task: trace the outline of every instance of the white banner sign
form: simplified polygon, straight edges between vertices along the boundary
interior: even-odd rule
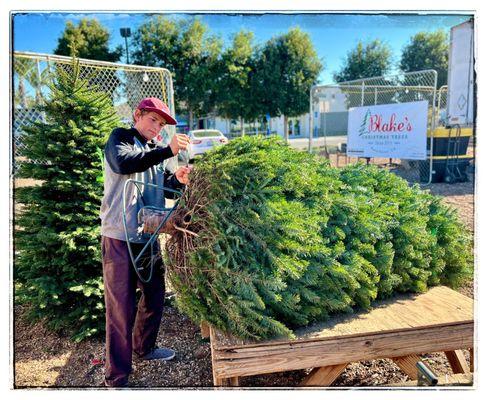
[[[428,102],[424,101],[351,108],[348,115],[348,128],[347,155],[354,157],[369,157],[392,158],[424,160],[427,156],[426,149],[427,140],[426,136],[427,126]]]

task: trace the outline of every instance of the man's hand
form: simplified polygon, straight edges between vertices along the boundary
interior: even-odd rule
[[[169,144],[169,146],[174,156],[178,154],[180,150],[184,150],[188,147],[190,140],[188,136],[184,134],[175,134],[172,138]]]
[[[175,172],[176,179],[181,183],[186,185],[188,182],[188,176],[192,169],[192,166],[185,166],[178,168]]]

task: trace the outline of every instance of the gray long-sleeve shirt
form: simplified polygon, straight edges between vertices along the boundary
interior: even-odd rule
[[[116,128],[111,134],[105,146],[104,179],[104,195],[100,209],[101,227],[101,235],[108,237],[125,241],[126,238],[122,220],[122,206],[123,189],[126,181],[130,179],[162,186],[169,188],[180,190],[184,187],[171,172],[166,169],[167,160],[174,157],[170,147],[164,147],[147,142],[135,128],[128,129],[122,128]],[[138,233],[137,215],[143,204],[163,208],[165,204],[165,198],[174,198],[174,194],[168,191],[164,191],[142,184],[138,185],[140,192],[134,184],[129,184],[126,193],[126,217],[130,242],[145,242],[149,238]]]

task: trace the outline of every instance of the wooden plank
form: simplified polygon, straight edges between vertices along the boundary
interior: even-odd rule
[[[216,386],[222,386],[224,382],[222,378],[218,376],[217,371],[215,367],[215,350],[213,344],[215,339],[215,335],[214,330],[210,325],[209,334],[210,332],[210,345],[212,364],[213,385]]]
[[[214,386],[219,387],[227,387],[231,386],[231,379],[229,378],[216,378],[218,379],[214,380]]]
[[[398,365],[401,370],[405,373],[412,379],[417,379],[418,375],[418,370],[416,366],[417,362],[421,361],[420,357],[415,354],[399,357],[393,357],[392,360]]]
[[[296,333],[296,339],[281,338],[265,341],[242,340],[225,334],[221,332],[216,332],[214,345],[217,350],[271,345],[282,343],[295,343],[329,337],[387,331],[401,331],[405,329],[429,327],[433,326],[454,324],[460,322],[473,321],[473,303],[472,299],[446,287],[433,287],[428,292],[417,295],[401,295],[385,301],[377,302],[372,310],[348,314],[338,315],[326,322],[315,324],[309,327],[298,329]]]
[[[239,387],[239,379],[238,377],[226,378],[218,378],[214,379],[214,386],[219,387]]]
[[[474,349],[472,348],[469,349],[470,357],[470,372],[474,372],[474,358],[475,360],[474,353]]]
[[[464,373],[462,374],[468,373],[470,369],[468,365],[462,350],[454,350],[450,351],[445,351],[445,354],[449,362],[452,369],[453,373]]]
[[[242,349],[219,350],[214,348],[213,369],[218,377],[246,376],[266,373],[310,368],[354,362],[364,360],[399,357],[416,353],[427,353],[473,347],[473,322],[439,327],[432,327],[421,329],[411,329],[400,332],[367,334],[350,337],[323,339],[312,343],[290,344],[264,348]]]
[[[202,338],[208,338],[210,335],[209,325],[205,322],[202,322],[200,325],[201,334]]]
[[[218,387],[235,386],[239,387],[239,378],[235,376],[231,377],[222,377],[218,375],[217,371],[214,367],[215,363],[215,351],[212,345],[214,337],[215,330],[209,325],[207,325],[208,330],[208,334],[210,338],[210,344],[212,364],[213,384]]]
[[[312,370],[308,376],[301,382],[300,386],[330,386],[340,375],[347,366],[348,362],[343,364],[323,367]]]
[[[464,322],[444,326],[428,327],[421,329],[411,329],[399,331],[388,331],[369,333],[337,336],[328,338],[323,338],[301,342],[271,343],[267,345],[259,344],[253,347],[247,346],[228,349],[215,349],[215,359],[242,359],[260,356],[264,357],[270,355],[309,350],[317,352],[331,343],[341,344],[343,341],[345,347],[350,343],[365,342],[364,347],[370,346],[376,338],[387,337],[390,342],[391,347],[395,346],[395,338],[400,346],[404,336],[408,338],[416,334],[423,341],[422,335],[426,333],[437,332],[439,341],[447,342],[446,332],[456,332],[459,328],[462,332],[466,330],[472,333],[472,337],[461,337],[462,340],[456,343],[461,343],[460,347],[453,347],[449,346],[439,351],[463,348],[469,348],[469,344],[473,342],[473,322]],[[412,351],[400,355],[415,353],[419,352]],[[424,346],[429,347],[429,345],[421,344]]]

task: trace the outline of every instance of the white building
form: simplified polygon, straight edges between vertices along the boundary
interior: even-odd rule
[[[197,127],[200,129],[208,128],[209,129],[218,129],[227,136],[240,136],[241,125],[239,120],[231,120],[215,116],[207,116],[198,120]],[[309,112],[298,117],[288,117],[288,130],[290,138],[301,138],[308,137],[309,133]],[[271,134],[276,134],[284,137],[285,132],[284,123],[284,118],[282,115],[281,117],[271,118],[269,125]],[[245,134],[266,134],[266,125],[262,122],[246,122],[244,123]]]

